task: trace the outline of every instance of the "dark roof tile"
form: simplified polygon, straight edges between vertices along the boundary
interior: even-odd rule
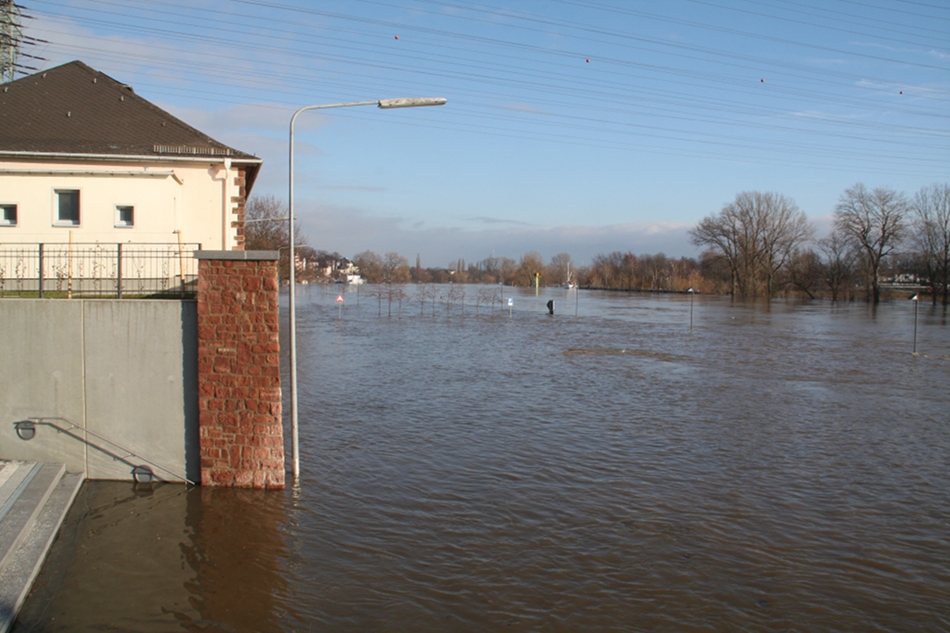
[[[74,61],[0,86],[0,151],[128,156],[230,156],[237,159],[255,159],[252,155],[233,149],[211,138],[139,96],[129,87],[79,61]]]

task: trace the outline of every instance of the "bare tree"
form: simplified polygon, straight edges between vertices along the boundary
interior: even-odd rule
[[[536,273],[541,273],[544,269],[543,258],[537,251],[531,251],[522,256],[522,258],[512,277],[505,280],[512,285],[521,286],[534,286]]]
[[[477,263],[469,265],[469,280],[479,283],[498,283],[502,281],[502,277],[500,268],[501,264],[501,260],[493,255]]]
[[[761,292],[770,297],[773,293],[776,274],[785,266],[794,252],[811,238],[814,229],[791,199],[777,193],[741,192],[732,203],[725,205],[718,215],[706,217],[690,232],[694,245],[710,247],[723,256],[731,272],[733,293],[742,296],[756,296]]]
[[[745,290],[744,259],[743,253],[747,240],[745,240],[742,220],[733,205],[726,205],[718,215],[708,216],[701,221],[690,233],[693,245],[709,247],[714,252],[721,254],[730,271],[732,294],[742,296],[746,294]]]
[[[495,293],[497,293],[497,287],[491,286],[481,288],[477,291],[476,298],[476,317],[479,313],[479,310],[481,303],[488,303],[493,307]]]
[[[790,289],[797,289],[805,294],[811,299],[815,299],[815,293],[823,285],[824,269],[820,257],[813,249],[803,248],[796,251],[789,261],[786,267],[787,278],[786,295]]]
[[[596,287],[605,288],[613,288],[619,275],[623,254],[618,251],[608,254],[599,254],[594,257],[592,267],[589,283]]]
[[[645,276],[649,279],[649,290],[656,291],[662,290],[664,285],[664,278],[668,281],[671,273],[670,263],[667,257],[664,253],[658,253],[654,255],[645,255],[640,258],[644,271]],[[625,274],[630,275],[628,270],[625,265],[623,269]],[[628,287],[633,287],[631,279],[628,283]]]
[[[830,235],[817,243],[821,258],[824,281],[831,293],[832,301],[838,301],[842,290],[845,285],[849,286],[854,274],[856,255],[854,249],[840,232],[836,230]]]
[[[447,296],[447,316],[450,316],[450,308],[452,303],[456,302],[460,304],[462,313],[464,314],[464,301],[466,293],[463,284],[453,284],[449,289]]]
[[[427,269],[421,268],[418,263],[418,256],[417,259],[417,265],[411,269],[411,281],[414,283],[427,284],[432,282],[432,275]]]
[[[435,288],[429,283],[425,283],[418,287],[417,292],[417,297],[420,303],[420,316],[424,313],[425,304],[427,300],[431,300],[433,304],[433,311],[434,307],[436,294]]]
[[[499,260],[499,266],[497,270],[498,278],[499,283],[507,284],[511,285],[519,265],[514,259],[506,257],[501,257]]]
[[[377,253],[367,250],[354,256],[353,261],[356,266],[359,270],[361,276],[368,284],[376,284],[381,283],[384,279],[383,269],[384,265],[383,259]]]
[[[719,294],[734,292],[733,271],[726,258],[721,252],[711,247],[702,253],[698,264],[700,277],[704,280],[705,292]]]
[[[255,195],[248,200],[245,207],[244,245],[246,250],[276,250],[287,246],[288,227],[286,206],[273,196],[259,196]]]
[[[875,304],[880,302],[880,271],[882,262],[900,243],[906,231],[906,217],[909,207],[904,195],[886,187],[879,187],[871,191],[860,182],[844,192],[835,210],[835,228],[861,252],[866,274],[865,284],[870,286],[869,300],[873,300]]]
[[[546,268],[547,277],[553,281],[560,283],[569,283],[572,279],[573,273],[571,256],[567,253],[560,253],[551,258],[551,264]]]
[[[774,291],[774,284],[776,276],[786,265],[803,244],[811,240],[814,230],[804,214],[791,199],[772,193],[759,194],[756,207],[762,227],[758,249],[761,268],[765,276],[766,296],[771,297]]]
[[[938,292],[942,290],[942,303],[947,306],[950,289],[950,185],[944,183],[922,188],[915,196],[913,204],[915,215],[913,222],[913,242],[920,255],[933,295],[933,302],[936,303]]]
[[[377,283],[372,284],[367,284],[364,288],[362,292],[369,297],[377,299],[378,307],[378,317],[382,315],[382,298],[387,295],[387,290],[386,285]]]
[[[639,257],[631,252],[626,252],[622,256],[619,262],[619,273],[622,280],[622,286],[629,289],[642,289],[644,285],[644,280],[646,273],[647,266],[646,262],[653,256],[647,255]]]
[[[684,291],[691,287],[698,291],[698,285],[699,277],[695,260],[686,257],[682,257],[677,260],[670,260],[672,275],[670,290],[676,292]]]
[[[285,203],[271,195],[261,196],[254,195],[250,198],[245,207],[245,224],[243,230],[245,250],[260,250],[279,251],[279,274],[281,279],[289,278],[289,244],[288,237],[289,225],[287,218],[289,213]],[[310,251],[306,237],[301,233],[299,225],[295,225],[295,249],[301,249],[301,256]]]
[[[404,257],[394,252],[389,252],[383,257],[382,268],[383,280],[387,283],[393,283],[400,284],[409,282],[411,278],[408,260]]]
[[[408,299],[408,296],[402,284],[396,283],[388,283],[385,284],[388,301],[388,316],[392,317],[392,305],[394,301],[398,303],[398,318],[402,318],[402,306],[404,301]]]

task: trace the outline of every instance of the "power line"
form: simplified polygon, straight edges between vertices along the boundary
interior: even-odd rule
[[[743,29],[587,2],[583,22],[507,10],[504,25],[498,9],[461,0],[415,2],[412,11],[427,13],[425,24],[388,14],[395,4],[384,0],[362,2],[377,9],[370,15],[262,0],[240,0],[240,6],[267,10],[266,20],[247,12],[220,11],[168,1],[156,8],[147,3],[88,0],[82,5],[42,16],[45,29],[53,22],[70,26],[51,31],[62,44],[48,45],[50,51],[106,60],[108,71],[139,75],[138,66],[151,68],[136,88],[226,105],[247,103],[244,85],[252,84],[273,103],[289,105],[336,88],[346,98],[357,92],[449,90],[456,107],[438,124],[446,129],[510,138],[557,139],[563,143],[630,151],[646,148],[689,155],[690,143],[704,155],[730,161],[743,152],[788,165],[821,161],[884,166],[889,161],[939,174],[946,167],[949,111],[946,86],[910,80],[901,68],[907,66],[922,74],[939,72],[932,64],[911,64],[899,53],[876,57],[875,73],[823,67],[784,57],[765,58],[759,51],[725,44],[750,35]],[[619,28],[613,14],[638,20],[657,20],[707,35],[696,42],[676,42]],[[121,34],[114,47],[108,39],[85,45],[73,36],[76,24],[96,32]],[[542,105],[544,110],[528,115],[499,105],[521,101]],[[764,46],[808,46],[797,39],[760,37]],[[838,18],[823,18],[807,14],[830,28]],[[59,8],[56,2],[35,0],[39,6]],[[454,15],[437,19],[437,12],[451,9]],[[592,52],[599,53],[590,65],[583,60]],[[581,6],[572,0],[560,0],[563,6]],[[397,46],[392,38],[396,32],[404,34]],[[725,8],[707,2],[713,11]]]

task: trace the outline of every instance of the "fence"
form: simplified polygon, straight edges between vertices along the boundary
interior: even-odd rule
[[[146,296],[186,296],[194,293],[197,277],[197,260],[192,256],[193,251],[202,249],[200,244],[172,243],[154,243],[144,244],[124,243],[110,244],[98,243],[48,244],[48,243],[0,246],[0,295],[13,296],[101,297]]]

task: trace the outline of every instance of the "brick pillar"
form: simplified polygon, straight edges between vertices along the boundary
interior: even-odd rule
[[[199,261],[198,288],[198,369],[201,485],[262,488],[284,488],[285,478],[280,386],[277,251],[198,251],[194,254]]]

